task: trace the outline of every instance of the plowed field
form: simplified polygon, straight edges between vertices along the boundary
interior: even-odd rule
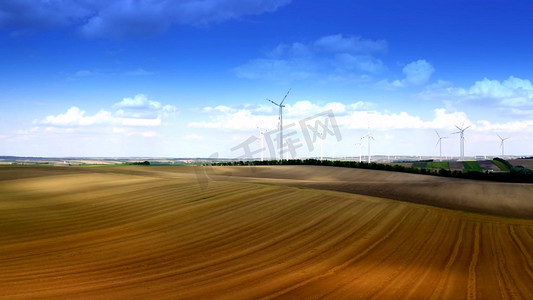
[[[52,167],[0,167],[0,298],[10,299],[33,298],[141,299],[158,298],[221,299],[298,298],[452,299],[533,299],[533,220],[528,214],[533,208],[532,185],[478,185],[471,181],[364,170],[304,166],[298,167],[215,168],[206,170],[192,167],[109,167],[87,168]],[[411,201],[438,205],[438,201],[447,201],[445,207],[475,210],[477,204],[489,215],[395,200],[404,197],[413,197]],[[511,194],[502,206],[498,201],[506,192]],[[465,191],[461,197],[439,195],[445,191],[450,195]],[[526,211],[521,218],[510,218],[518,211]],[[464,206],[471,198],[474,204]]]

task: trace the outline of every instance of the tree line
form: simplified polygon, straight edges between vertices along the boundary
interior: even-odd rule
[[[521,166],[514,166],[504,159],[498,158],[494,158],[505,164],[509,169],[509,171],[503,172],[490,172],[449,170],[444,168],[438,169],[410,167],[394,164],[385,164],[373,162],[369,163],[365,162],[330,160],[306,159],[274,160],[256,161],[258,160],[246,161],[238,161],[216,162],[208,164],[215,166],[249,166],[272,165],[313,165],[341,167],[380,170],[398,172],[427,175],[468,179],[504,182],[533,183],[533,171]]]

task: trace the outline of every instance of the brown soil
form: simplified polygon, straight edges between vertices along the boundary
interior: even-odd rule
[[[533,170],[533,159],[512,159],[508,161],[513,165],[518,166],[522,166],[529,169]]]
[[[210,175],[210,179],[223,180],[234,180],[266,183],[340,191],[419,203],[448,208],[513,217],[533,218],[533,184],[527,184],[469,180],[394,172],[332,167],[310,166],[258,166],[256,167],[205,167],[206,173]]]
[[[490,191],[490,183],[478,186],[475,182],[364,170],[301,166],[297,167],[214,168],[205,170],[197,167],[107,167],[74,169],[58,174],[55,168],[24,168],[24,172],[37,172],[39,176],[9,176],[0,167],[0,298],[11,299],[33,298],[90,299],[212,298],[231,299],[307,298],[448,299],[533,298],[533,220],[502,217],[466,212],[337,191],[349,183],[379,189],[390,183],[390,190],[420,189],[429,186],[426,191],[410,193],[421,198],[432,190],[437,199],[439,193],[462,191],[463,202],[480,201],[475,195],[482,193],[493,208],[499,198],[491,199],[494,192],[501,189],[530,200],[526,203],[509,199],[504,206],[512,213],[519,207],[531,211],[531,187],[504,184]]]
[[[449,164],[450,170],[457,170],[461,171],[464,170],[464,165],[462,161],[450,161]]]
[[[498,172],[496,171],[501,171],[500,168],[491,161],[489,160],[483,160],[481,161],[477,161],[481,168],[485,171],[493,171]]]

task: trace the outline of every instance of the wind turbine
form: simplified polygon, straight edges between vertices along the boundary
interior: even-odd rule
[[[375,140],[373,136],[370,133],[370,129],[369,129],[367,134],[364,136],[367,138],[368,146],[368,162],[369,164],[371,160],[370,151],[370,145],[371,139],[374,140]]]
[[[502,150],[502,159],[504,155],[504,141],[508,139],[509,139],[509,137],[505,138],[503,138],[498,134],[496,135],[499,137],[501,141],[500,146]]]
[[[283,127],[282,118],[282,108],[286,106],[284,105],[283,104],[291,89],[289,89],[282,101],[279,104],[269,99],[266,99],[270,102],[279,107],[279,113],[280,127],[279,125],[280,131],[279,139],[280,147],[280,160],[283,160],[283,136],[282,131]]]
[[[439,145],[439,155],[441,162],[442,160],[442,139],[445,139],[449,137],[441,137],[439,133],[438,133],[436,129],[435,131],[438,137],[438,141],[436,145]]]
[[[456,126],[458,125],[453,125],[460,131],[452,133],[453,134],[460,134],[460,157],[461,161],[464,161],[464,139],[465,141],[464,135],[464,131],[471,127],[471,125],[467,126],[468,127],[463,127],[464,125],[464,121],[461,127]]]
[[[364,136],[360,138],[360,142],[354,144],[355,146],[359,145],[359,163],[363,162],[362,161],[362,153],[363,141],[365,137]]]

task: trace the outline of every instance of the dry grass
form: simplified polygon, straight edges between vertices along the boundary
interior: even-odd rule
[[[26,298],[224,298],[228,299],[257,298],[425,298],[479,299],[496,298],[533,298],[533,220],[490,216],[323,189],[313,183],[329,181],[329,189],[341,189],[332,183],[339,181],[366,184],[395,183],[417,189],[427,184],[437,184],[442,178],[407,176],[403,174],[346,169],[293,167],[283,168],[221,168],[212,170],[212,180],[200,187],[193,167],[138,167],[116,168],[103,167],[59,172],[54,168],[25,168],[24,172],[37,172],[39,176],[17,176],[13,179],[0,169],[0,297],[9,299]],[[457,181],[467,185],[471,181]]]

